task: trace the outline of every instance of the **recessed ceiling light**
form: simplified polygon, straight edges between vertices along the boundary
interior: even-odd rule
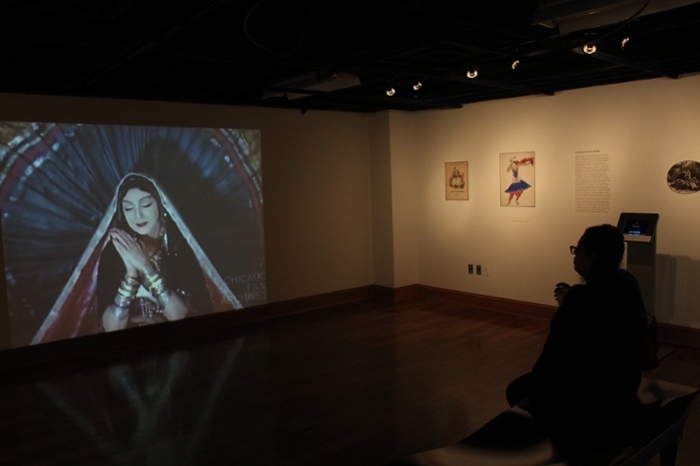
[[[386,94],[389,96],[394,96],[396,92],[394,88],[393,87],[386,90]]]
[[[622,39],[621,44],[621,49],[624,49],[626,45],[627,45],[630,40],[630,38],[628,37],[626,37]]]
[[[590,55],[596,52],[597,48],[593,43],[593,45],[589,44],[587,44],[583,46],[583,52]]]
[[[418,81],[413,85],[413,89],[416,90],[416,91],[421,89],[422,87],[422,83],[419,81]]]
[[[513,61],[511,65],[511,67],[514,71],[520,64],[520,61],[521,60],[517,59]]]
[[[466,76],[471,79],[477,78],[478,72],[477,70],[471,70],[471,69],[467,71]]]

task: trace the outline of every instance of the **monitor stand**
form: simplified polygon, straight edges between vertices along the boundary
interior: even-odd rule
[[[655,283],[656,274],[655,270],[656,240],[647,243],[635,242],[627,242],[627,269],[636,279],[639,283],[645,308],[648,313],[655,314]]]

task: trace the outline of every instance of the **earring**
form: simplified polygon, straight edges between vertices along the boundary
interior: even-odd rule
[[[165,217],[161,219],[161,224],[159,232],[159,236],[162,240],[162,243],[165,248],[166,252],[168,251],[168,238],[166,225],[165,221]]]

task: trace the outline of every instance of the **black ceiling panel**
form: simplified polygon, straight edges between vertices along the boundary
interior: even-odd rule
[[[700,5],[690,0],[563,0],[549,1],[497,0],[477,3],[440,0],[369,1],[273,0],[62,0],[0,0],[0,50],[4,62],[0,76],[0,92],[158,100],[360,112],[373,112],[388,109],[416,111],[440,108],[456,108],[469,103],[527,95],[550,95],[564,90],[661,77],[672,79],[700,72]],[[556,16],[562,11],[596,19],[596,26],[564,34],[566,18]],[[595,11],[602,3],[617,23],[607,25]],[[535,17],[548,17],[549,27],[533,23]],[[581,47],[595,44],[597,51],[587,56]],[[469,70],[478,72],[474,79],[466,77]],[[394,96],[386,95],[389,88],[395,88]],[[618,6],[626,16],[614,14]],[[422,88],[412,89],[420,81]]]

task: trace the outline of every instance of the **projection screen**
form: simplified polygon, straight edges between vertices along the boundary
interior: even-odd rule
[[[265,266],[260,136],[259,130],[122,126],[29,122],[0,122],[0,203],[11,347],[18,347],[248,307],[267,302]]]

